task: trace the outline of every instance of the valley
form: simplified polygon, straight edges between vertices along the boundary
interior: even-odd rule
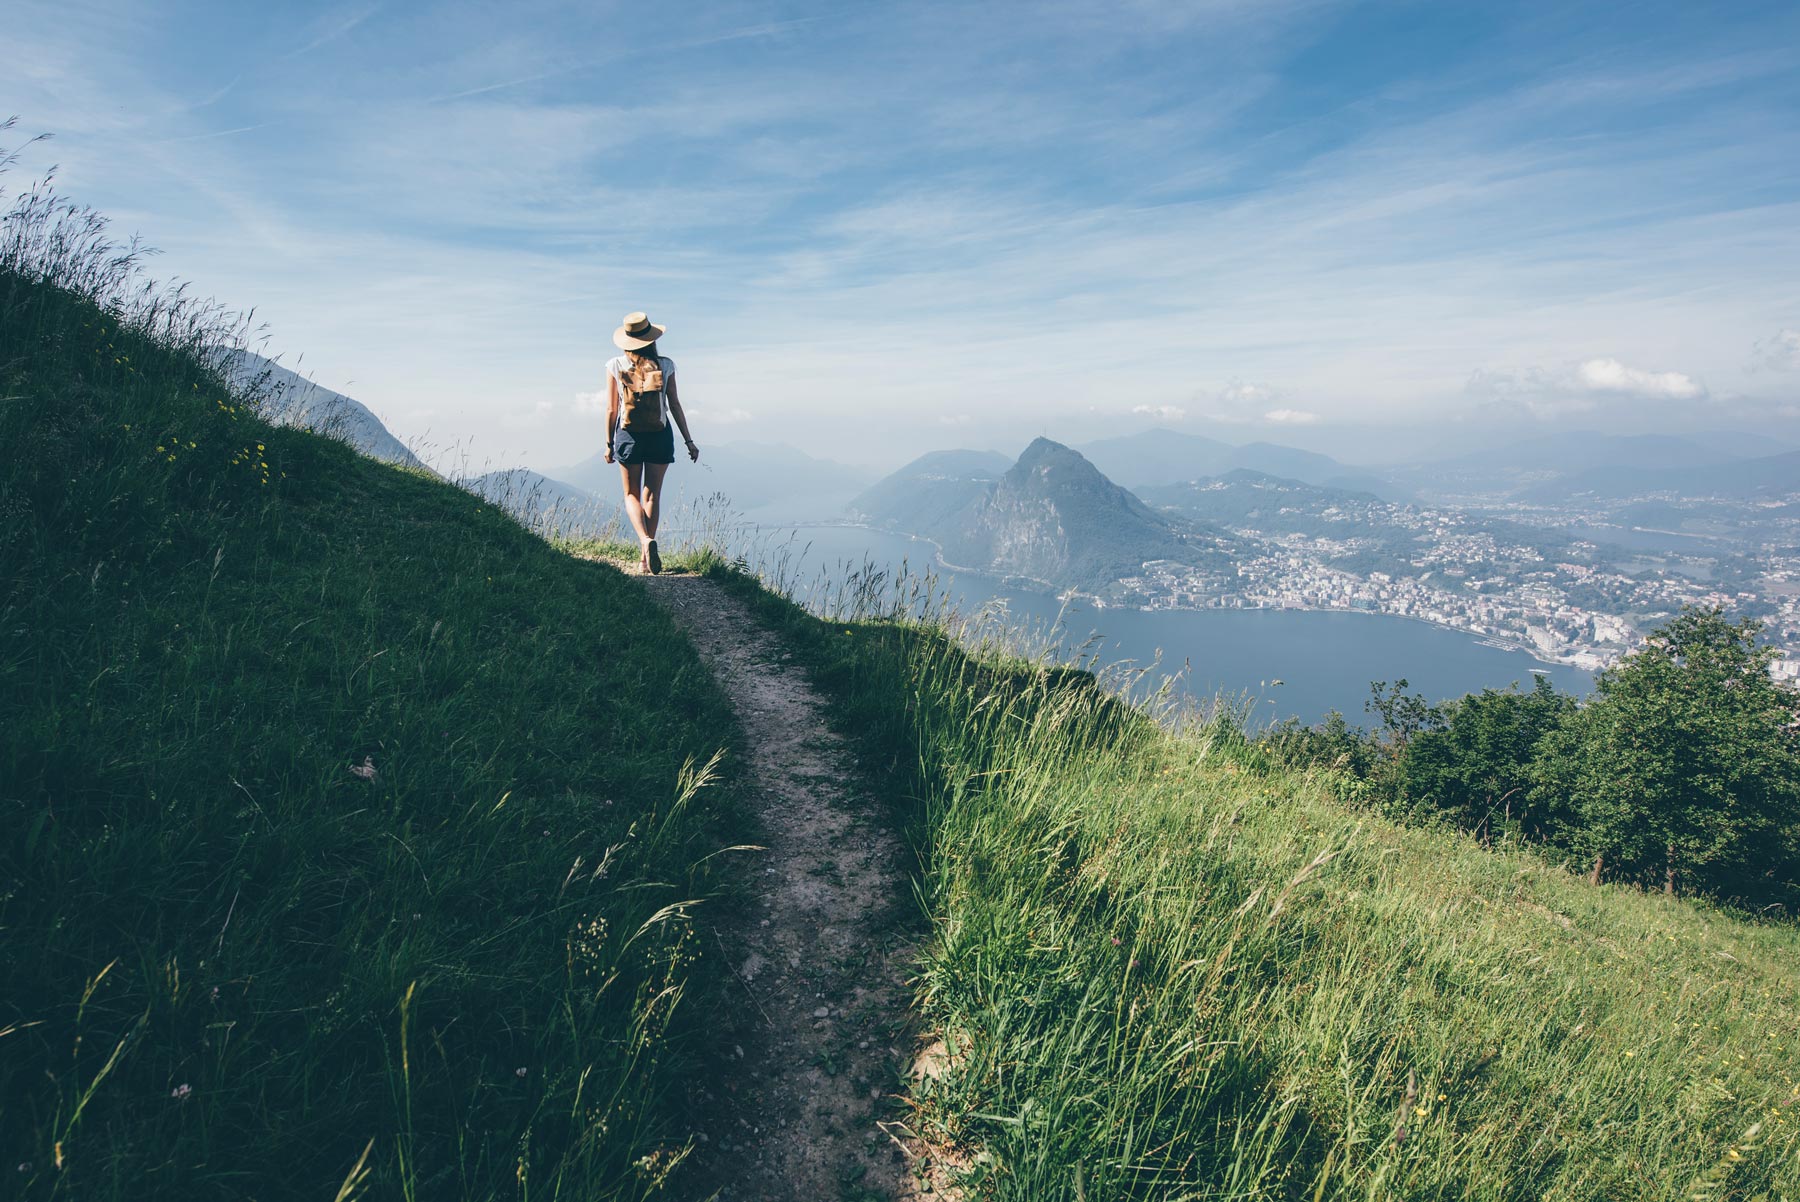
[[[1081,566],[1036,577],[1055,590],[1104,606],[1151,610],[1284,608],[1362,611],[1419,619],[1591,672],[1639,646],[1643,631],[1692,605],[1763,619],[1770,639],[1787,653],[1772,669],[1780,678],[1800,677],[1800,474],[1782,475],[1782,457],[1707,468],[1714,494],[1674,494],[1667,483],[1688,479],[1678,468],[1646,469],[1645,491],[1616,487],[1603,494],[1580,486],[1598,470],[1574,467],[1568,477],[1526,473],[1455,503],[1415,497],[1401,483],[1378,484],[1400,501],[1324,481],[1358,479],[1358,472],[1319,456],[1292,460],[1313,482],[1237,467],[1212,476],[1137,486],[1147,513],[1120,508],[1118,525],[1097,525],[1083,517],[1104,509],[1112,483],[1090,464],[1091,476],[1068,471],[1058,488],[1040,487],[1032,505],[995,506],[1005,479],[990,462],[961,474],[942,456],[910,465],[852,503],[852,511],[877,526],[931,538],[952,562],[1005,575],[1018,572],[1017,548],[1051,542],[1060,548],[1048,563]],[[1116,569],[1125,548],[1147,552],[1135,567]],[[1052,455],[1041,438],[1019,464]],[[1180,473],[1179,464],[1146,459],[1165,476]],[[946,493],[962,498],[945,514],[934,501]],[[1081,454],[1049,443],[1059,458]],[[1553,482],[1577,480],[1559,495]]]

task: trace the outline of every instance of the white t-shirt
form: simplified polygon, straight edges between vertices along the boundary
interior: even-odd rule
[[[676,367],[672,359],[658,355],[658,362],[664,374],[665,386],[661,395],[662,420],[665,427],[670,424],[669,397],[669,386],[674,382]],[[637,356],[620,354],[607,362],[606,371],[609,380],[619,382],[628,374]],[[625,389],[621,381],[618,388],[618,393],[622,410]]]

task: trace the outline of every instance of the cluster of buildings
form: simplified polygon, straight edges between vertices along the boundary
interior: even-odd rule
[[[1358,551],[1357,541],[1292,534],[1256,539],[1262,553],[1237,559],[1233,571],[1201,569],[1168,560],[1146,563],[1139,575],[1118,581],[1099,601],[1142,608],[1290,608],[1378,612],[1430,622],[1530,652],[1541,659],[1595,671],[1641,644],[1644,633],[1688,605],[1742,609],[1746,603],[1760,603],[1770,639],[1787,653],[1772,669],[1778,678],[1800,681],[1800,560],[1771,572],[1758,593],[1728,591],[1674,572],[1628,574],[1587,564],[1551,561],[1534,548],[1501,542],[1487,532],[1451,530],[1443,538],[1425,539],[1403,569],[1352,571],[1333,565]]]

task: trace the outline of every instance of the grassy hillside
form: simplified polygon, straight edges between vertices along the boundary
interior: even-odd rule
[[[844,725],[910,786],[931,867],[925,891],[936,929],[921,982],[922,1006],[949,1054],[945,1073],[919,1091],[917,1125],[968,1171],[979,1198],[1585,1199],[1794,1197],[1800,1190],[1796,1065],[1800,1063],[1800,932],[1792,925],[1750,925],[1684,902],[1611,886],[1594,888],[1522,852],[1489,852],[1458,836],[1398,827],[1340,804],[1333,776],[1278,771],[1225,719],[1171,734],[1074,674],[959,650],[937,628],[899,620],[822,622],[723,571],[779,625],[838,697]],[[847,593],[850,612],[881,613],[867,591]]]
[[[39,240],[0,258],[0,1074],[0,1195],[24,1198],[638,1198],[651,1192],[687,1137],[670,1110],[697,947],[686,913],[705,891],[721,793],[702,786],[731,716],[686,642],[618,571],[560,554],[478,499],[427,475],[376,464],[323,437],[266,424],[201,361],[216,324],[207,312],[142,298],[82,247]]]

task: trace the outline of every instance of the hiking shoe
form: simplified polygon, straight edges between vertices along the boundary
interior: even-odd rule
[[[650,574],[659,574],[662,569],[662,562],[660,557],[656,539],[650,539],[647,544],[646,553],[648,566]]]

